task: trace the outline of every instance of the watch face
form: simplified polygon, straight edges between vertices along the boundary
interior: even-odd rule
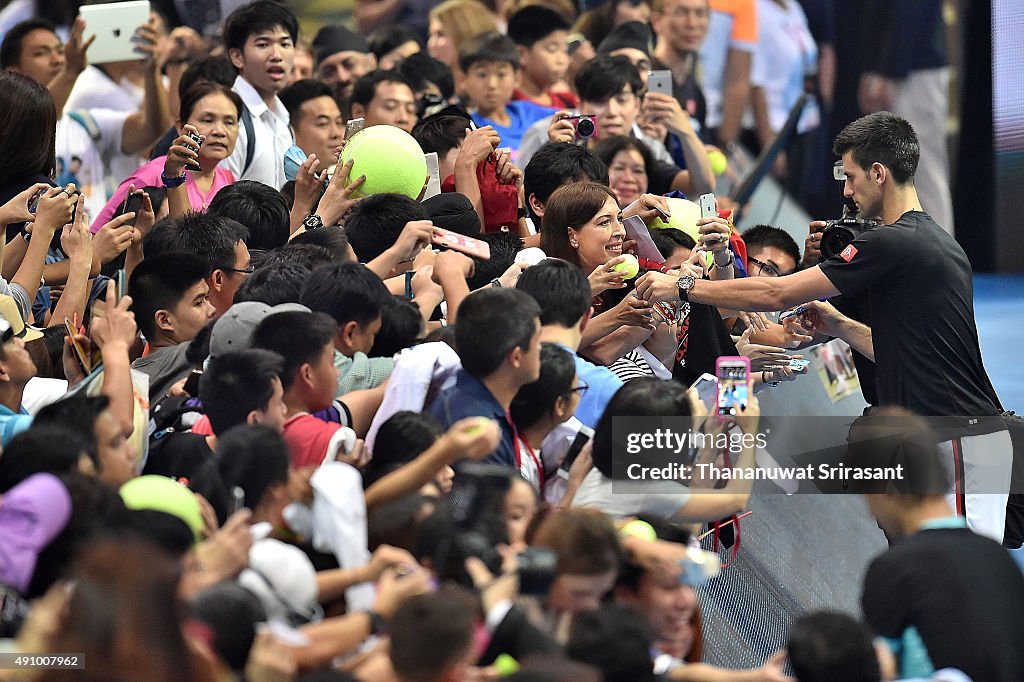
[[[304,218],[303,225],[308,229],[315,229],[323,226],[322,219],[317,215],[311,215]]]

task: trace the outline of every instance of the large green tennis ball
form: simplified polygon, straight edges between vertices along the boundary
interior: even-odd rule
[[[728,166],[728,162],[727,158],[723,152],[717,149],[713,149],[708,152],[708,158],[713,172],[716,176],[721,175],[724,173]]]
[[[701,217],[700,207],[694,202],[679,198],[667,198],[669,209],[671,216],[667,223],[660,217],[656,218],[649,226],[655,229],[678,229],[690,235],[695,241],[699,241],[699,233],[696,223]]]
[[[622,254],[625,260],[615,265],[612,269],[615,272],[620,274],[624,280],[629,280],[636,276],[639,271],[639,264],[637,259],[633,254]]]
[[[428,177],[428,170],[422,149],[410,134],[399,128],[388,125],[375,125],[360,131],[347,143],[340,159],[340,165],[354,160],[349,179],[354,180],[365,174],[366,179],[352,196],[357,197],[383,193],[394,193],[403,194],[413,199],[418,199]]]
[[[147,475],[134,478],[121,486],[119,493],[126,507],[132,510],[153,510],[170,514],[185,522],[198,540],[203,527],[203,523],[200,505],[193,492],[184,485],[171,478],[155,475]]]

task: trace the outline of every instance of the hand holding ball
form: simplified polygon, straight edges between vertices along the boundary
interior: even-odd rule
[[[428,172],[423,151],[413,137],[402,129],[388,125],[375,125],[360,131],[346,144],[339,161],[340,166],[353,159],[353,165],[349,177],[354,180],[365,174],[366,180],[353,194],[353,198],[382,193],[394,193],[403,194],[413,199],[419,199],[428,178]]]
[[[639,271],[639,264],[637,258],[631,254],[623,254],[623,261],[613,266],[612,271],[621,275],[624,280],[629,280],[636,276]]]

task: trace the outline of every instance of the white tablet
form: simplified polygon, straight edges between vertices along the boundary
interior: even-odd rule
[[[132,39],[137,28],[147,23],[150,15],[150,3],[146,0],[134,0],[126,2],[81,6],[79,15],[86,21],[85,38],[95,34],[96,39],[87,52],[88,61],[94,64],[143,59],[143,54],[134,50],[137,44]]]

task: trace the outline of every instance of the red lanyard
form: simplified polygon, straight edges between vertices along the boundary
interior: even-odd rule
[[[536,467],[538,473],[539,491],[543,493],[545,478],[545,472],[541,460],[535,451],[531,446],[525,435],[519,433],[509,413],[506,412],[506,421],[512,429],[513,435],[513,442],[515,450],[515,458],[517,470],[522,474],[522,461],[521,444],[525,447],[526,451],[533,461]]]

